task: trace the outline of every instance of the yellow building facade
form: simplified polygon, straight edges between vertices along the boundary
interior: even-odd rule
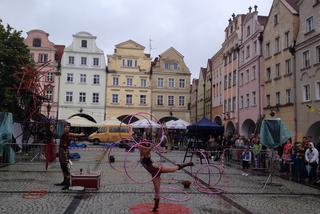
[[[294,107],[295,93],[294,88],[295,70],[294,72],[295,60],[293,55],[290,51],[293,47],[294,42],[296,41],[299,27],[299,18],[297,10],[285,0],[274,0],[270,11],[268,20],[264,31],[263,44],[264,70],[261,78],[262,82],[261,84],[264,88],[264,97],[262,94],[264,114],[268,117],[274,117],[281,118],[291,131],[296,132],[295,123]]]
[[[181,119],[190,122],[190,113],[189,109],[190,95],[190,78],[191,74],[189,69],[186,65],[184,61],[184,56],[175,49],[171,47],[156,58],[152,64],[152,107],[151,112],[158,120],[162,121],[166,121],[172,119]]]
[[[151,113],[151,89],[150,74],[151,60],[150,55],[144,53],[145,47],[131,40],[129,40],[115,46],[114,54],[107,56],[108,60],[107,86],[106,101],[106,119],[112,119],[141,112]]]

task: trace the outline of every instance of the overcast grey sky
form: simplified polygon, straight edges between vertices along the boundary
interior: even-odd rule
[[[115,45],[128,39],[132,39],[146,47],[145,52],[149,53],[149,40],[151,37],[153,50],[151,52],[152,57],[156,57],[167,49],[172,46],[185,56],[185,60],[192,73],[192,78],[198,78],[200,67],[205,67],[208,59],[218,51],[224,39],[224,30],[232,13],[239,14],[248,12],[248,7],[258,5],[259,15],[268,15],[273,0],[166,0],[0,0],[0,17],[4,24],[9,24],[16,29],[24,32],[22,36],[26,36],[26,32],[32,29],[42,29],[50,34],[49,39],[56,44],[70,45],[72,41],[72,35],[80,31],[87,31],[97,37],[97,45],[107,54],[112,54]]]

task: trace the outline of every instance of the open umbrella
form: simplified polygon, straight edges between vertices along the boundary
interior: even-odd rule
[[[141,120],[139,120],[131,124],[133,128],[159,128],[161,127],[160,124],[157,123],[151,120],[143,119]]]

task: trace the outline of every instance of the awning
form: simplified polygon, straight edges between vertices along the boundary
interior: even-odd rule
[[[75,116],[71,118],[66,120],[67,122],[71,124],[71,127],[96,127],[97,125],[97,124],[93,122],[88,120],[85,118],[77,116]]]

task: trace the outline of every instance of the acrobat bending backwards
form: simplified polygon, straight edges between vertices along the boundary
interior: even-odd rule
[[[140,152],[140,161],[144,168],[150,173],[153,178],[153,182],[155,195],[154,201],[155,201],[152,211],[155,212],[157,211],[159,207],[160,197],[160,174],[163,173],[172,173],[185,167],[195,165],[191,162],[183,164],[178,164],[175,166],[155,166],[152,161],[151,158],[151,152],[152,148],[150,143],[146,141],[147,142],[141,142],[138,147],[138,148]]]

